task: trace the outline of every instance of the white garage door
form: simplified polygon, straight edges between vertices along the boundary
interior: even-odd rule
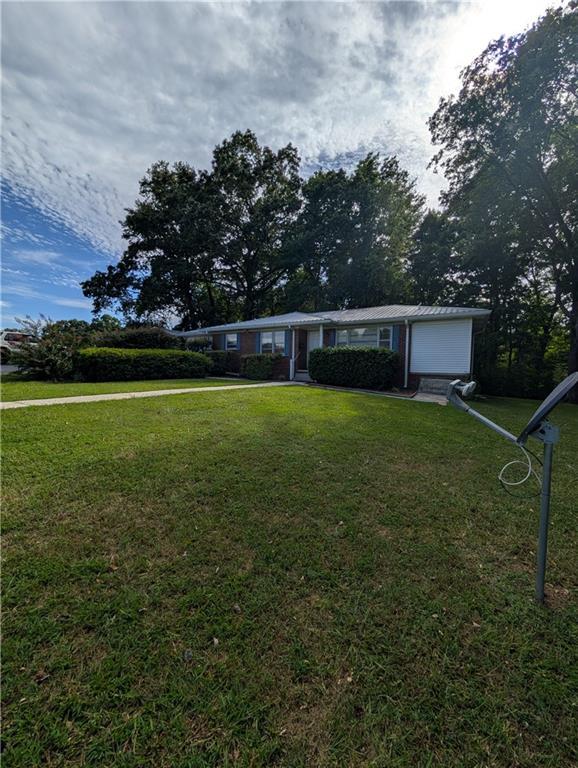
[[[420,322],[412,324],[411,341],[410,371],[414,373],[463,374],[470,372],[472,332],[472,318],[448,321]]]

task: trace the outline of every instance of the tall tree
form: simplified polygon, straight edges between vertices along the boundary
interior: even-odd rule
[[[408,272],[411,283],[411,296],[414,301],[426,305],[450,303],[455,300],[455,295],[458,289],[457,282],[460,265],[457,249],[458,234],[456,224],[445,212],[429,210],[424,217],[415,234],[408,261]]]
[[[433,141],[441,147],[432,163],[444,171],[450,187],[444,197],[449,213],[459,219],[461,228],[469,233],[469,246],[476,245],[475,233],[486,232],[482,242],[489,243],[488,233],[501,244],[501,253],[508,254],[506,269],[512,273],[513,284],[532,275],[541,283],[540,313],[546,318],[545,334],[552,331],[554,318],[561,312],[565,317],[570,338],[569,371],[578,370],[578,261],[577,238],[578,210],[576,205],[578,128],[576,103],[577,89],[578,35],[576,2],[571,2],[548,12],[525,33],[494,41],[462,74],[462,87],[458,96],[442,100],[430,123]],[[480,257],[480,246],[469,249],[473,261]]]
[[[333,308],[329,298],[328,274],[333,263],[340,259],[346,235],[351,224],[351,199],[350,180],[344,169],[316,171],[304,184],[302,191],[303,203],[290,244],[290,252],[296,267],[284,288],[284,308],[311,311]]]
[[[219,198],[219,254],[218,261],[219,279],[229,293],[238,301],[242,319],[251,319],[270,308],[270,296],[288,274],[293,263],[288,245],[301,204],[299,166],[300,160],[296,149],[290,144],[275,152],[269,148],[260,146],[252,131],[236,132],[215,149],[212,170],[212,181]]]
[[[360,161],[348,179],[347,221],[340,223],[340,244],[327,267],[328,299],[337,307],[354,307],[378,305],[402,300],[408,289],[406,265],[412,245],[412,239],[422,215],[423,197],[416,192],[414,183],[395,157],[382,158],[378,154],[372,153]]]
[[[125,216],[123,235],[129,243],[121,259],[82,284],[84,294],[93,299],[95,312],[117,306],[128,318],[140,319],[165,314],[180,318],[180,327],[186,329],[239,318],[250,318],[267,309],[270,296],[286,276],[292,263],[286,246],[300,206],[299,156],[291,144],[275,152],[259,145],[254,133],[236,133],[215,149],[211,171],[198,171],[185,163],[176,163],[172,168],[165,162],[155,163],[140,183],[140,197]]]
[[[218,244],[217,231],[213,225],[219,213],[219,202],[209,174],[197,171],[185,163],[177,163],[172,169],[166,162],[158,162],[152,166],[140,183],[140,196],[133,208],[127,210],[122,234],[128,242],[127,249],[117,264],[109,266],[105,272],[99,271],[82,285],[84,294],[93,299],[95,312],[117,305],[126,317],[141,319],[164,312],[180,317],[182,328],[192,328],[201,323],[215,322],[227,312],[226,302],[215,283],[215,261]]]

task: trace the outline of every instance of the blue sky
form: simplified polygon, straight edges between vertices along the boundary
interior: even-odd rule
[[[15,318],[42,313],[53,318],[90,318],[90,302],[84,298],[78,283],[117,259],[124,249],[119,222],[138,194],[138,180],[155,160],[185,160],[198,167],[208,167],[213,146],[236,129],[252,128],[261,141],[276,147],[291,141],[300,149],[304,171],[325,164],[348,166],[370,149],[398,155],[433,205],[444,181],[426,168],[433,152],[426,123],[441,97],[457,91],[459,71],[495,37],[520,31],[547,7],[545,0],[482,0],[476,2],[406,2],[333,3],[295,2],[226,3],[164,2],[11,2],[2,4],[2,326],[13,326]]]

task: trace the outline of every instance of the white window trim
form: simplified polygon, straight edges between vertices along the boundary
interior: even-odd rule
[[[376,344],[358,345],[354,346],[376,346],[377,348],[392,349],[393,335],[393,324],[384,324],[376,326],[372,325],[361,325],[352,327],[352,328],[338,327],[334,330],[336,331],[335,346],[347,346],[351,345],[351,329],[354,328],[376,328],[377,332],[376,340]],[[388,328],[390,333],[389,340],[389,347],[381,346],[380,341],[381,329]],[[337,333],[340,332],[346,332],[347,336],[346,344],[342,345],[337,345]]]
[[[231,351],[238,350],[240,345],[239,344],[239,333],[236,333],[233,332],[229,333],[225,333],[224,346],[225,351]],[[235,336],[236,340],[235,345],[235,347],[229,347],[228,344],[227,337],[229,336]]]
[[[260,354],[280,354],[285,355],[285,329],[280,330],[267,330],[260,332]],[[271,352],[263,352],[263,335],[266,333],[272,333],[272,347]],[[275,352],[275,337],[281,335],[282,343],[282,352]]]

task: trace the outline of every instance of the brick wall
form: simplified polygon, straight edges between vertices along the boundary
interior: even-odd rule
[[[239,334],[240,338],[240,351],[241,355],[252,354],[257,352],[257,333],[248,331],[244,331]]]
[[[273,378],[281,380],[288,380],[290,373],[290,358],[287,356],[285,356],[280,359],[274,362],[273,371]]]

